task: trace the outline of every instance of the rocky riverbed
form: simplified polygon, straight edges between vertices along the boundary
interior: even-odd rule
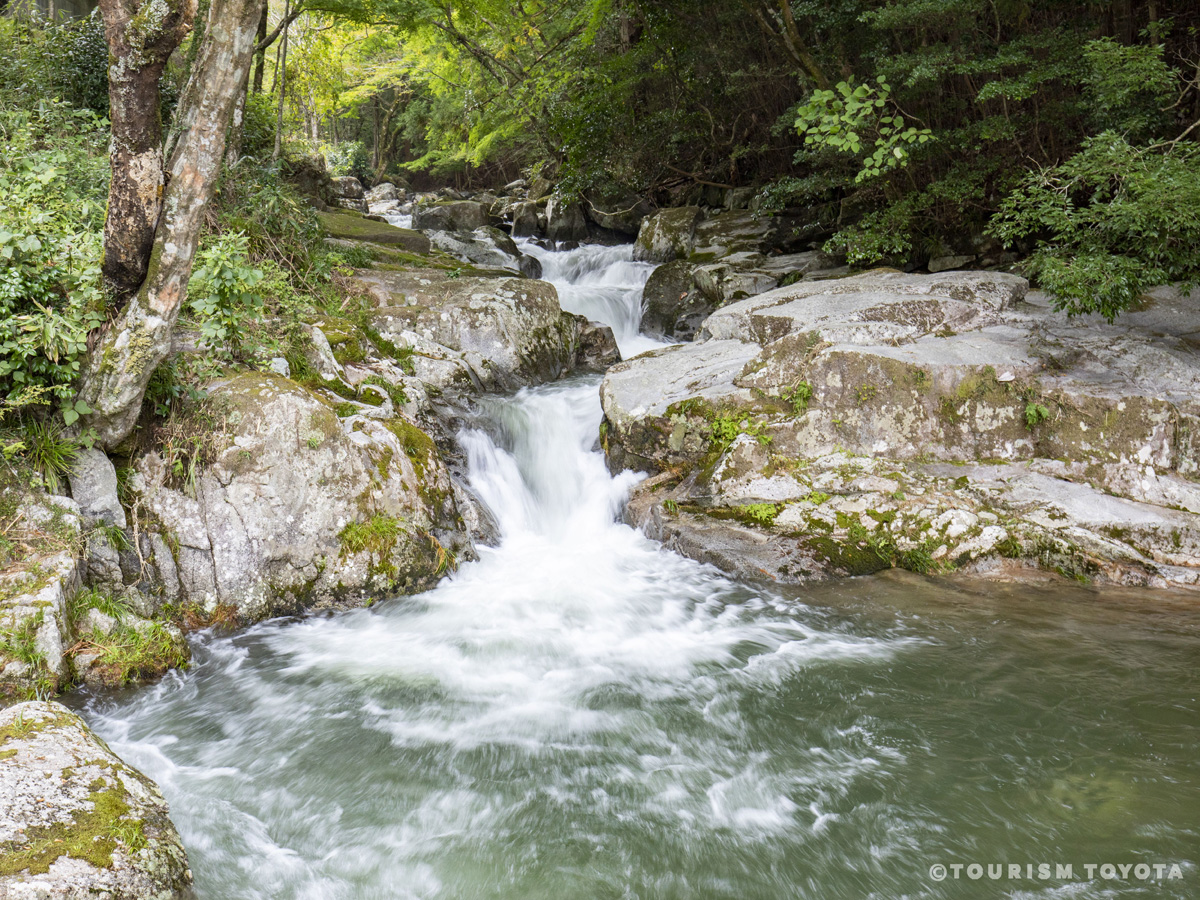
[[[485,195],[414,195],[389,184],[372,190],[342,178],[326,185],[322,216],[331,243],[370,247],[376,262],[346,280],[367,314],[305,322],[305,353],[214,380],[188,416],[204,447],[182,471],[154,447],[116,464],[99,451],[84,451],[69,483],[71,497],[29,494],[17,506],[38,535],[28,564],[0,587],[0,691],[11,700],[48,695],[72,683],[109,684],[114,668],[102,638],[136,634],[157,649],[134,675],[151,677],[187,661],[188,649],[178,623],[246,625],[272,616],[370,604],[381,597],[427,590],[498,538],[495,517],[466,481],[459,432],[480,398],[585,372],[603,373],[601,442],[611,471],[644,471],[625,508],[625,520],[672,549],[743,579],[788,583],[868,574],[896,566],[925,574],[960,572],[1018,579],[1062,575],[1079,580],[1153,586],[1193,586],[1200,575],[1200,490],[1196,489],[1200,318],[1191,299],[1163,287],[1115,324],[1062,317],[1020,277],[1003,271],[851,272],[813,245],[820,226],[796,216],[768,220],[744,209],[685,207],[652,214],[623,196],[564,203],[536,182]],[[123,897],[175,896],[186,887],[186,866],[160,801],[148,785],[138,797],[162,838],[124,840],[134,800],[101,803],[60,772],[41,772],[27,742],[0,747],[0,791],[24,798],[35,775],[63,784],[63,804],[45,828],[105,812],[102,856],[17,866],[46,854],[12,823],[1,854],[14,898],[42,883],[89,884]],[[632,257],[656,266],[645,287],[643,329],[665,343],[622,362],[611,328],[564,310],[532,247],[514,243],[509,233],[559,248],[637,238]],[[64,771],[92,739],[80,723],[50,704],[23,705],[5,715],[45,743]]]

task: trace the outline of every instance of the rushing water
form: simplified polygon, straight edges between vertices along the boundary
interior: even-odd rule
[[[600,418],[595,378],[582,378],[486,402],[494,428],[462,433],[474,488],[496,513],[504,540],[431,592],[349,613],[266,623],[234,637],[199,636],[193,670],[126,696],[93,698],[87,715],[118,752],[160,782],[183,836],[202,900],[427,898],[740,900],[789,898],[1200,897],[1200,614],[1187,598],[1058,586],[953,585],[903,574],[785,592],[743,585],[664,550],[615,520],[634,475],[610,477],[594,445]],[[645,345],[635,332],[640,277],[627,248],[588,248],[543,259],[568,308],[611,322],[626,352]],[[1178,864],[1180,878],[1085,881],[1085,864]],[[931,865],[1019,863],[1016,879],[934,881]],[[1074,879],[1026,877],[1025,864],[1072,864]]]

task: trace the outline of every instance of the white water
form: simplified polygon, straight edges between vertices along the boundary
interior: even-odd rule
[[[336,616],[266,623],[238,637],[200,639],[195,667],[116,705],[92,705],[90,718],[121,755],[160,782],[187,847],[201,898],[577,898],[634,896],[629,885],[642,884],[642,896],[782,896],[771,869],[838,817],[829,807],[897,753],[855,730],[777,753],[755,736],[752,706],[806,666],[877,664],[908,642],[898,637],[862,637],[825,625],[805,607],[734,584],[715,571],[668,552],[616,520],[634,474],[610,477],[595,444],[601,417],[596,378],[584,378],[485,401],[501,441],[477,430],[462,433],[473,486],[498,517],[504,541],[427,594]],[[538,254],[568,308],[612,323],[626,354],[648,343],[635,334],[644,268],[629,261],[629,248],[585,248],[560,255]],[[723,867],[748,854],[759,860],[733,890]],[[876,833],[880,853],[893,841]]]
[[[383,218],[390,224],[400,228],[411,229],[413,217],[411,213],[399,213],[394,212],[383,214]]]
[[[640,333],[642,310],[642,290],[656,265],[632,261],[633,246],[628,244],[609,247],[584,245],[574,250],[559,252],[547,251],[531,241],[522,241],[518,243],[524,252],[539,259],[543,267],[543,278],[556,286],[563,309],[609,325],[612,329],[623,358],[627,359],[640,353],[662,346],[662,343]]]

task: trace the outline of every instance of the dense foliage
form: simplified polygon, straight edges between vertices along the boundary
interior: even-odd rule
[[[1071,312],[1117,313],[1155,279],[1189,280],[1200,267],[1193,222],[1179,202],[1197,191],[1193,151],[1200,129],[1187,130],[1200,116],[1200,9],[1184,1],[1068,4],[1047,0],[840,0],[836,4],[791,0],[579,0],[514,5],[502,0],[341,0],[299,19],[288,64],[287,119],[310,147],[324,149],[339,173],[493,183],[521,172],[549,175],[565,194],[618,183],[663,204],[720,201],[719,188],[752,186],[764,211],[816,206],[833,231],[828,247],[857,264],[923,265],[932,256],[961,254],[998,257],[997,238],[1030,261],[1028,269]]]
[[[106,178],[104,166],[105,132],[95,113],[44,100],[31,110],[0,109],[0,415],[10,415],[45,406],[60,409],[66,425],[75,421],[74,383],[87,350],[87,334],[103,321],[103,298],[100,287],[100,235]]]

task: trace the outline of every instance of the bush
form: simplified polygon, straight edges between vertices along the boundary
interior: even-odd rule
[[[263,280],[263,272],[250,264],[247,254],[248,242],[244,235],[227,233],[220,236],[197,254],[197,266],[189,284],[190,306],[199,317],[203,343],[209,348],[243,358],[252,354],[256,348],[248,338],[246,324],[262,310],[263,298],[256,288]]]
[[[274,145],[276,125],[276,112],[275,101],[270,94],[250,92],[244,109],[242,153],[246,156],[264,158],[272,152]]]
[[[98,177],[97,142],[101,129],[93,113],[45,102],[31,114],[9,113],[0,118],[0,211],[0,417],[37,407],[58,406],[69,425],[85,410],[72,401],[90,332],[102,324],[105,304],[100,280],[102,198],[105,179]]]
[[[5,105],[19,107],[27,104],[30,97],[51,97],[105,116],[108,111],[108,51],[102,21],[98,10],[89,16],[77,20],[30,21],[0,17],[0,94],[4,94]]]
[[[1040,243],[1024,267],[1054,298],[1056,307],[1072,315],[1098,312],[1111,322],[1119,312],[1132,306],[1150,286],[1180,281],[1187,290],[1200,279],[1200,147],[1186,143],[1144,147],[1133,146],[1122,136],[1108,131],[1086,142],[1083,150],[1059,166],[1029,175],[1022,186],[1004,202],[989,231],[1007,243],[1036,239]]]
[[[373,179],[374,174],[372,169],[370,153],[360,141],[354,141],[330,145],[322,145],[321,151],[326,157],[331,175],[336,176],[353,176],[369,187]]]

